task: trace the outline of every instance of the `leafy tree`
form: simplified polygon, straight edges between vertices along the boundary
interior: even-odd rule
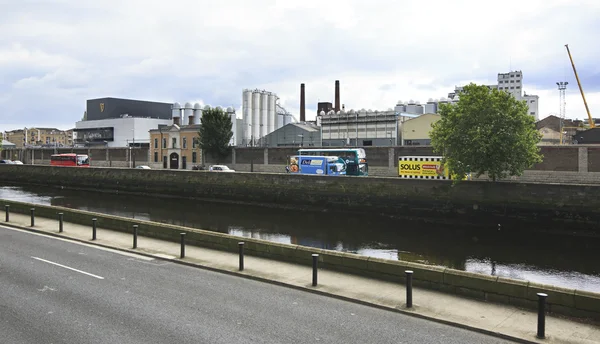
[[[445,163],[451,175],[461,176],[470,173],[478,177],[486,173],[493,181],[511,176],[522,175],[522,171],[543,160],[538,145],[542,137],[535,127],[534,118],[528,114],[528,108],[525,102],[517,100],[507,92],[472,83],[464,88],[460,94],[458,104],[441,104],[439,112],[442,118],[432,125],[431,140],[435,152],[443,154]]]
[[[229,144],[233,135],[232,130],[232,122],[230,116],[218,107],[202,111],[201,126],[199,132],[199,143],[201,148],[206,152],[218,160],[224,159],[229,153]]]

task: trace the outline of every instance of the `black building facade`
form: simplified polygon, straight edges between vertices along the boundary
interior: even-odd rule
[[[123,116],[128,114],[128,117],[148,118],[167,119],[172,119],[172,104],[146,101],[112,98],[101,98],[88,100],[86,109],[87,115],[85,120],[90,121],[125,117]]]

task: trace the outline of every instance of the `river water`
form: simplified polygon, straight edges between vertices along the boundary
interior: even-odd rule
[[[518,235],[504,230],[485,228],[474,228],[464,229],[459,226],[440,226],[376,216],[306,212],[266,208],[257,206],[238,205],[123,195],[112,195],[82,191],[24,186],[0,186],[0,199],[13,200],[48,205],[61,206],[133,218],[174,224],[282,243],[289,243],[388,259],[402,260],[524,280],[596,292],[600,292],[600,239],[557,236],[528,233],[525,227]]]

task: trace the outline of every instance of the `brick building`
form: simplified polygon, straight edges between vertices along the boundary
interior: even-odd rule
[[[149,164],[152,168],[175,169],[192,169],[193,166],[201,164],[202,160],[202,152],[198,143],[200,125],[196,124],[188,125],[183,125],[173,124],[171,125],[162,125],[157,129],[153,129],[149,131],[150,139]]]

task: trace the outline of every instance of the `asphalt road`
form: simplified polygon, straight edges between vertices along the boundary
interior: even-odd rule
[[[10,229],[0,226],[0,342],[14,344],[29,343],[208,343],[212,344],[257,343],[429,343],[510,343],[496,338],[412,317],[287,288],[147,258],[122,254],[93,247]]]

